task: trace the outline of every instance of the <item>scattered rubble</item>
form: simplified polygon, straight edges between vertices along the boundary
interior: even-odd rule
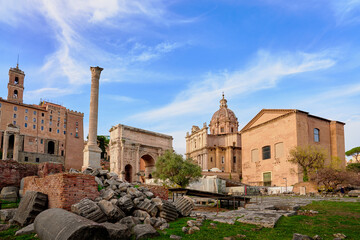
[[[35,217],[44,210],[47,209],[47,199],[48,201],[47,195],[44,194],[39,192],[27,191],[20,203],[18,208],[13,218],[13,221],[21,226],[26,226],[34,222]]]
[[[33,222],[32,224],[28,225],[25,227],[19,230],[15,233],[15,236],[19,236],[21,235],[35,233],[34,224]]]
[[[182,196],[184,197],[180,197],[175,200],[174,204],[177,210],[181,215],[185,217],[190,215],[192,210],[194,209],[195,205],[192,199],[186,196]]]
[[[333,237],[340,239],[345,239],[346,237],[347,236],[341,233],[337,233],[332,235],[335,236]]]
[[[360,197],[360,190],[352,190],[348,192],[348,196],[351,197]]]
[[[313,238],[309,237],[310,236],[300,234],[298,233],[294,233],[293,236],[292,240],[313,240]]]
[[[0,194],[0,198],[1,200],[5,200],[11,202],[16,202],[14,201],[18,200],[18,196],[19,188],[17,187],[9,186],[7,187],[3,187]]]
[[[4,210],[0,210],[0,220],[4,222],[7,222],[14,217],[15,213],[17,209],[2,209]]]

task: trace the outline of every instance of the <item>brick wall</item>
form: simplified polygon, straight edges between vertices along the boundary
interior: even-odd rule
[[[71,205],[78,202],[85,197],[93,199],[99,196],[99,193],[97,189],[97,184],[94,176],[82,174],[58,173],[59,174],[50,175],[43,178],[35,177],[29,177],[25,178],[24,183],[24,195],[28,191],[38,191],[48,195],[49,204],[49,208],[62,208],[67,210],[71,210]]]
[[[301,193],[300,192],[300,187],[306,187],[306,193],[318,193],[318,187],[316,183],[314,182],[299,182],[301,183],[296,183],[293,187],[293,192],[297,194]]]
[[[167,200],[168,198],[169,193],[168,189],[162,186],[154,185],[142,184],[141,186],[147,187],[154,195],[162,199]]]
[[[37,175],[38,169],[38,165],[36,164],[22,163],[18,163],[17,161],[9,160],[0,160],[0,189],[1,189],[6,186],[15,186],[19,187],[21,179],[24,177]]]

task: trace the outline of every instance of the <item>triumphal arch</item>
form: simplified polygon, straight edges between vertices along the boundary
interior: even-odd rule
[[[152,173],[155,168],[155,163],[158,157],[166,150],[172,150],[172,136],[167,135],[146,130],[119,124],[110,128],[110,141],[109,145],[110,151],[110,171],[118,174],[121,179],[125,179],[129,182],[138,181],[144,182],[147,179],[152,178]]]

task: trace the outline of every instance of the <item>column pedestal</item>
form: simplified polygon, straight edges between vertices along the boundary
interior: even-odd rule
[[[84,170],[88,167],[90,167],[94,169],[100,169],[101,167],[100,163],[101,153],[102,152],[100,148],[98,146],[94,145],[86,145],[83,152],[83,165],[82,170]]]

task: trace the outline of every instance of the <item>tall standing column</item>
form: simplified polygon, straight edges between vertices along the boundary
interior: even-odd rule
[[[91,73],[91,90],[90,101],[89,124],[89,136],[87,144],[84,149],[83,169],[86,169],[88,167],[99,169],[101,168],[100,162],[101,154],[101,150],[97,144],[97,137],[98,115],[98,109],[99,87],[99,82],[101,71],[104,69],[97,66],[98,67],[90,67]]]
[[[13,159],[15,161],[19,161],[19,156],[20,140],[20,135],[18,132],[16,135],[15,133],[14,140],[14,144]]]
[[[3,154],[2,158],[3,160],[7,160],[8,145],[9,141],[9,135],[5,130],[4,134],[4,138],[3,149]]]

